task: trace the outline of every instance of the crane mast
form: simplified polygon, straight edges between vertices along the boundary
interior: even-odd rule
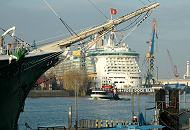
[[[169,60],[171,64],[171,66],[172,72],[175,78],[178,78],[179,76],[179,74],[177,70],[177,65],[175,65],[172,59],[172,57],[168,49],[167,48],[167,52],[169,59]]]
[[[155,45],[156,29],[156,21],[157,20],[153,19],[152,24],[152,32],[150,41],[148,42],[149,44],[149,50],[146,55],[147,67],[147,69],[145,81],[145,85],[146,87],[150,87],[154,84],[155,84],[156,81],[154,75],[154,58],[155,60],[154,53]]]

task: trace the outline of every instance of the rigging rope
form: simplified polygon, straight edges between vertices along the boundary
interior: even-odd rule
[[[69,33],[62,33],[63,34],[57,35],[57,36],[53,36],[54,37],[46,38],[46,39],[42,39],[43,40],[35,41],[36,43],[41,43],[40,45],[37,45],[37,46],[46,45],[47,43],[51,43],[51,42],[48,42],[48,40],[55,41],[55,39],[59,40],[63,38],[63,36],[67,36]],[[90,28],[90,27],[86,27],[82,29],[79,29],[75,31],[79,32],[84,30]],[[46,43],[44,43],[45,41],[47,41]],[[59,38],[59,39],[58,39]],[[53,39],[54,39],[54,40]],[[43,42],[43,43],[42,42]]]
[[[118,45],[126,39],[131,33],[137,29],[137,27],[139,27],[143,21],[147,19],[150,15],[151,14],[147,14],[150,12],[147,12],[142,19],[135,23],[137,24],[134,25],[137,25],[132,27],[134,27],[125,37],[120,40],[116,46]]]
[[[71,35],[71,36],[75,35],[79,38],[81,37],[67,24],[56,12],[50,5],[46,0],[43,0],[50,9],[59,19],[69,32]],[[81,51],[82,49],[84,44],[84,40],[79,40],[79,41],[81,47]]]
[[[139,0],[144,6],[145,4],[142,0]]]
[[[84,49],[89,49],[91,47],[101,39],[98,38],[100,38],[107,34],[108,32],[109,34],[109,30],[105,32],[98,36],[97,39],[96,39],[92,41],[91,42],[89,46],[89,44],[84,47]],[[111,30],[112,30],[112,29],[111,28]]]
[[[76,34],[70,26],[62,19],[50,5],[46,0],[43,0],[44,2],[48,7],[54,14],[54,15],[58,17],[58,18],[66,28],[73,37],[73,34],[77,35]]]
[[[128,30],[135,26],[137,24],[133,25],[141,16],[140,14],[136,19],[124,28],[120,29],[121,30],[117,30],[114,32],[119,32]],[[131,27],[130,28],[130,26],[131,26]]]
[[[143,0],[138,0],[144,5],[145,5],[145,2],[141,1]],[[146,0],[150,3],[152,3],[150,0]]]
[[[130,29],[136,26],[138,27],[148,16],[150,16],[149,12],[148,12],[140,19],[138,19],[142,16],[140,15],[131,23],[126,27],[122,29],[118,30],[117,29],[117,33],[119,31],[125,31]]]
[[[91,2],[91,6],[92,4],[95,8],[95,10],[96,8],[101,15],[102,13],[102,17],[103,16],[107,19],[105,20],[109,19],[103,12],[103,11],[98,8],[91,0],[87,0],[89,1],[90,4]]]

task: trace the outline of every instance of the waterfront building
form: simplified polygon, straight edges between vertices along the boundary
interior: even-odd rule
[[[113,38],[112,34],[111,33],[107,41],[105,37],[93,47],[92,47],[88,50],[86,50],[85,59],[85,68],[87,73],[90,77],[90,78],[94,80],[93,82],[96,82],[96,87],[98,88],[105,85],[113,85],[113,86],[118,88],[119,89],[123,89],[131,87],[141,87],[142,83],[141,77],[140,73],[141,73],[139,66],[139,54],[131,49],[124,43],[122,43],[118,45],[115,44],[117,44]],[[76,51],[72,51],[70,56],[67,59],[60,63],[55,67],[46,72],[46,74],[51,73],[53,72],[56,76],[61,77],[62,77],[65,71],[67,71],[75,69],[80,69],[81,65],[81,52],[82,51],[78,50]]]
[[[71,70],[79,69],[80,67],[80,57],[77,57],[72,55],[68,57],[64,60],[54,67],[53,67],[46,72],[45,75],[53,74],[54,75],[57,77],[62,77],[64,74],[64,72]]]

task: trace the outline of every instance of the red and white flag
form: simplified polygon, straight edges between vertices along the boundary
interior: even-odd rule
[[[116,15],[117,14],[117,10],[113,8],[110,8],[110,14],[112,15]]]

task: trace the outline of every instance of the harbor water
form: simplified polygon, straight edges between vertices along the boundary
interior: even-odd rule
[[[69,107],[72,106],[73,110],[73,123],[75,120],[75,98],[73,97],[54,97],[56,98],[51,97],[47,98],[27,98],[26,102],[25,103],[25,109],[23,113],[22,112],[19,121],[19,130],[26,130],[26,128],[25,123],[26,123],[32,128],[36,128],[40,126],[57,125],[59,125],[67,127],[68,125],[68,115]],[[88,97],[79,97],[77,101],[78,101],[78,120],[83,119],[116,120],[130,120],[132,107],[131,106],[131,100],[121,100],[117,101],[113,100],[93,100]],[[154,106],[154,103],[152,103],[154,100],[154,96],[148,95],[140,96],[140,107],[138,107],[138,103],[139,99],[136,95],[134,98],[134,110],[136,114],[140,108],[142,112],[145,113],[145,107],[150,107]],[[149,121],[153,119],[153,115],[154,111],[152,110],[148,110],[145,114]],[[126,96],[123,98],[131,98],[131,96]]]
[[[75,97],[47,97],[45,98],[27,98],[26,102],[25,103],[25,108],[23,113],[21,113],[19,120],[19,130],[27,130],[26,125],[25,126],[26,122],[31,128],[35,129],[40,126],[53,126],[58,125],[68,127],[68,117],[69,107],[72,106],[73,110],[73,125],[76,118],[75,109]],[[130,120],[132,114],[133,106],[131,102],[133,100],[120,100],[116,101],[114,100],[93,100],[88,98],[90,97],[80,97],[77,99],[78,103],[77,102],[78,110],[78,120],[82,119],[101,120]],[[154,96],[152,95],[141,95],[140,98],[137,96],[134,97],[134,111],[137,115],[139,110],[143,113],[147,121],[153,121],[154,115],[154,109],[146,110],[144,109],[146,108],[153,108],[154,106]],[[124,96],[124,98],[131,98],[130,94],[129,96]],[[140,105],[138,105],[138,102],[140,102]]]

